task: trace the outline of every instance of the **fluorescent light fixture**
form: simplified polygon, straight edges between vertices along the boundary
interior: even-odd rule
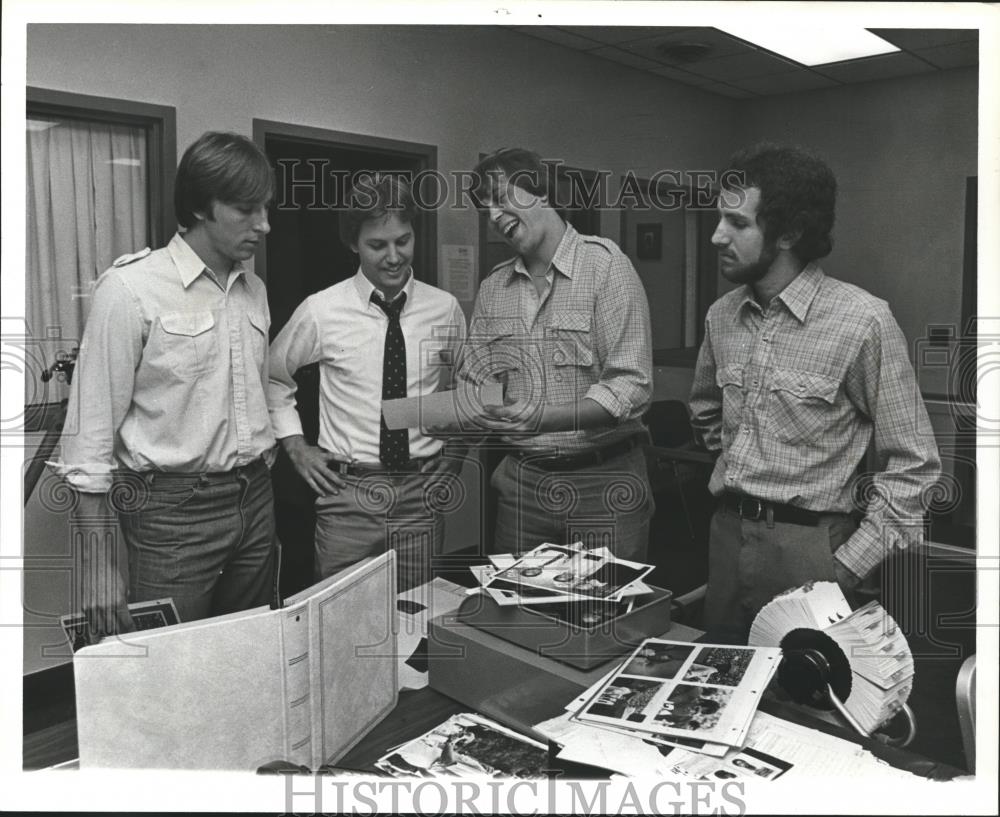
[[[129,166],[140,167],[142,164],[141,160],[136,158],[113,158],[115,159],[105,160],[105,163],[115,165]]]
[[[867,57],[899,51],[900,49],[862,27],[835,23],[829,24],[825,22],[808,25],[764,22],[748,24],[716,25],[718,29],[758,46],[807,66],[813,66]]]

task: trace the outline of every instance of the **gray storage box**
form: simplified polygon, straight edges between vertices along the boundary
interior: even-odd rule
[[[592,669],[629,652],[645,639],[662,633],[670,627],[670,591],[650,586],[651,593],[636,597],[632,611],[622,614],[618,613],[618,604],[591,600],[561,605],[541,605],[530,608],[519,606],[500,606],[485,592],[470,597],[460,606],[457,616],[459,621],[535,652],[540,656],[552,658],[584,671]]]
[[[538,654],[537,649],[529,649],[456,619],[455,613],[434,617],[429,623],[428,650],[429,686],[437,691],[516,730],[529,734],[533,725],[559,714],[567,703],[601,679],[615,665],[611,661],[586,671]],[[680,641],[691,641],[701,636],[701,631],[679,624],[669,625],[665,620],[661,629],[650,632],[647,637],[660,637]],[[620,657],[631,651],[623,648]]]

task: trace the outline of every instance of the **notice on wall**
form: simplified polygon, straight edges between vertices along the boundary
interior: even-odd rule
[[[460,301],[472,302],[476,294],[476,281],[474,255],[474,248],[470,245],[442,245],[442,253],[438,285],[443,289],[451,293]]]

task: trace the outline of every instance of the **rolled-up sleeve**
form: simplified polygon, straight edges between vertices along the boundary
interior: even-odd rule
[[[875,316],[870,337],[863,345],[846,383],[849,396],[872,421],[874,446],[879,468],[873,475],[866,514],[855,534],[835,552],[835,557],[856,576],[864,577],[893,550],[919,544],[923,538],[923,519],[930,498],[940,474],[940,460],[932,427],[908,357],[905,338],[888,309],[883,307]]]
[[[112,485],[112,472],[117,464],[114,454],[116,436],[132,403],[136,369],[142,357],[143,339],[143,319],[138,301],[113,269],[98,279],[75,368],[61,444],[62,459],[48,464],[75,489],[89,493],[106,493]]]
[[[594,330],[597,349],[604,359],[599,380],[589,387],[584,397],[595,401],[619,421],[641,417],[652,401],[652,348],[650,314],[646,294],[637,273],[625,255],[614,255],[611,259],[607,277],[597,293],[595,304]]]
[[[312,299],[306,299],[297,309],[270,346],[269,355],[269,376],[267,392],[267,402],[274,434],[277,439],[303,434],[301,421],[296,408],[295,396],[297,385],[293,375],[303,366],[319,361],[322,355],[320,329],[312,308]]]

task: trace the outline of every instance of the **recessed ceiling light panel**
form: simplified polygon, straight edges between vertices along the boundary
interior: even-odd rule
[[[858,26],[827,24],[807,26],[769,22],[758,24],[717,25],[720,30],[758,46],[807,66],[814,66],[896,52],[900,49],[862,27]]]

